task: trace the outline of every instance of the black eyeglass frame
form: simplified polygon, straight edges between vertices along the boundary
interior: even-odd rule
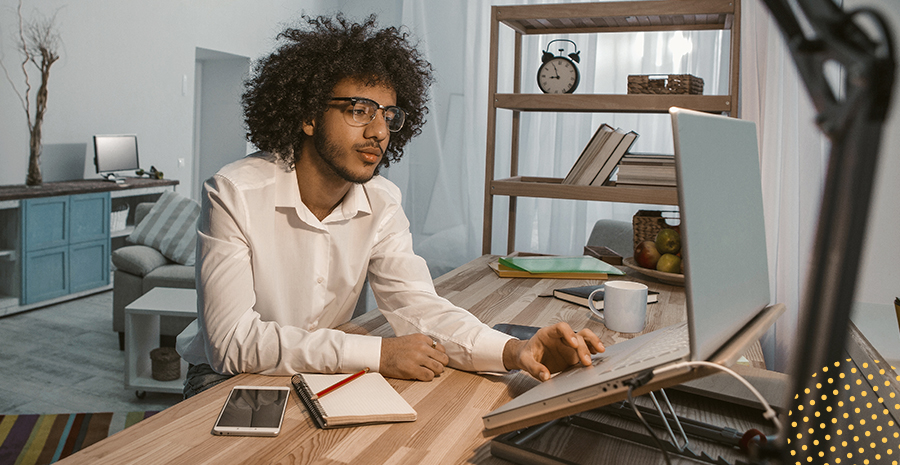
[[[368,98],[358,97],[333,97],[331,101],[343,101],[350,102],[353,107],[360,103],[369,102],[377,109],[371,114],[371,118],[367,121],[358,121],[356,112],[345,113],[345,120],[350,124],[354,126],[365,126],[371,123],[376,117],[377,110],[382,110],[385,116],[386,126],[390,132],[397,132],[402,128],[405,123],[406,116],[406,112],[398,106],[384,106],[373,100]],[[399,117],[399,123],[397,123],[395,128],[392,128],[392,122]],[[387,119],[388,112],[394,113],[395,117]]]

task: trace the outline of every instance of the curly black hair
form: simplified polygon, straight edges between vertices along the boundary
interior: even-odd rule
[[[249,78],[242,98],[248,140],[261,150],[272,153],[293,170],[295,156],[307,136],[302,130],[302,123],[316,120],[322,117],[331,98],[334,86],[343,79],[352,78],[368,85],[383,85],[393,89],[397,96],[397,105],[407,112],[406,122],[400,131],[392,134],[381,164],[386,167],[402,158],[404,146],[421,131],[427,111],[428,90],[433,81],[431,66],[408,40],[409,34],[393,27],[378,30],[374,14],[359,24],[351,23],[339,13],[334,19],[321,16],[314,18],[302,15],[306,28],[287,27],[275,39],[282,42],[272,54],[257,61]]]

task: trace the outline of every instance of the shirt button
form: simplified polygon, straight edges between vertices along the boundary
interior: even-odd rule
[[[324,278],[320,277],[318,278],[317,279],[317,283],[321,284],[324,280]]]

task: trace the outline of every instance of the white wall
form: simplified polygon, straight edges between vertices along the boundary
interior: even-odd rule
[[[147,170],[152,164],[164,172],[166,177],[181,181],[178,192],[191,195],[195,53],[197,47],[255,58],[272,51],[275,36],[283,24],[299,17],[302,11],[319,14],[323,0],[258,0],[248,1],[182,0],[156,0],[149,2],[102,0],[81,0],[74,2],[55,0],[24,0],[23,12],[27,18],[35,8],[46,15],[55,12],[63,45],[60,60],[51,67],[47,113],[44,128],[44,142],[48,144],[86,144],[85,176],[93,177],[91,135],[99,133],[138,133],[141,163]],[[7,81],[0,75],[0,185],[24,183],[28,159],[28,136],[24,111]],[[0,56],[17,86],[23,87],[23,78],[17,63],[21,58],[16,50],[16,0],[0,0]],[[184,167],[177,166],[178,157],[187,159]]]
[[[885,305],[886,310],[891,310],[893,299],[900,296],[900,210],[897,203],[900,196],[900,116],[900,68],[896,72],[892,103],[882,138],[879,162],[863,255],[862,270],[857,287],[856,301]],[[900,50],[900,12],[896,0],[844,0],[845,11],[865,5],[875,8],[882,13],[893,30],[895,50]],[[894,58],[900,63],[900,55]]]
[[[900,335],[892,302],[895,297],[900,297],[900,209],[897,204],[900,194],[900,138],[900,69],[896,73],[891,107],[882,137],[880,155],[862,260],[855,298],[852,320],[882,355],[894,366],[900,366]],[[844,8],[848,10],[865,6],[874,8],[883,14],[893,31],[895,50],[900,43],[900,11],[895,0],[844,0]]]

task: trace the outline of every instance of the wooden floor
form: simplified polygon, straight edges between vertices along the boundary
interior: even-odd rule
[[[141,400],[136,398],[134,391],[124,389],[124,352],[119,350],[117,333],[112,330],[112,290],[72,301],[0,318],[0,414],[116,412],[150,410],[162,410],[179,402],[182,396],[174,394],[149,393]]]

